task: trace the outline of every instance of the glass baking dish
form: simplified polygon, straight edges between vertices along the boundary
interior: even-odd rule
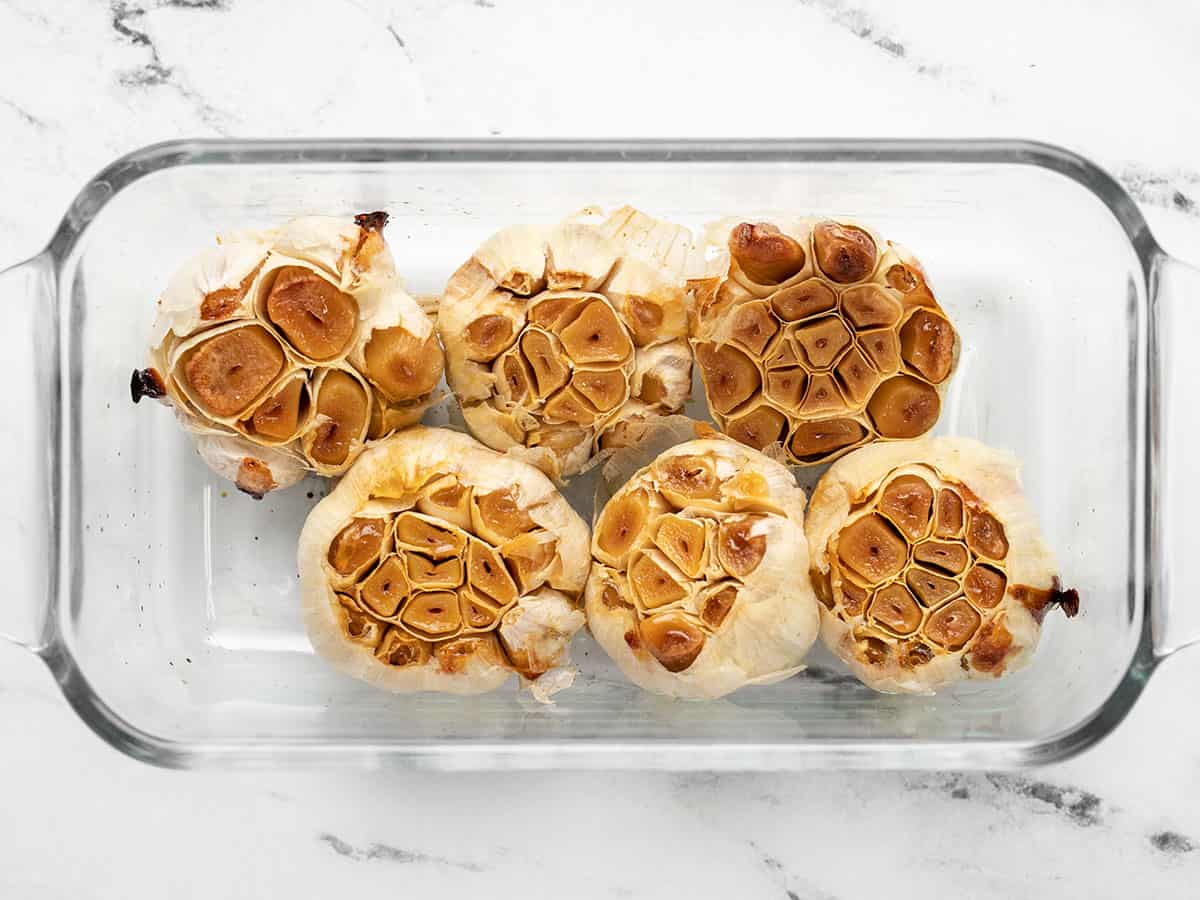
[[[1194,544],[1186,520],[1200,473],[1186,430],[1198,415],[1185,390],[1200,383],[1200,355],[1187,346],[1200,327],[1200,273],[1162,253],[1132,200],[1096,165],[1059,148],[1024,142],[462,142],[365,140],[328,142],[176,142],[145,148],[113,163],[82,190],[44,252],[0,275],[13,349],[3,417],[10,467],[3,484],[3,536],[13,558],[8,595],[0,604],[0,631],[45,659],[77,713],[107,742],[136,758],[168,766],[397,763],[434,768],[543,768],[786,769],[806,767],[1007,767],[1059,760],[1099,740],[1126,715],[1159,660],[1200,636],[1195,575],[1172,566]],[[673,702],[643,693],[625,681],[586,635],[576,642],[577,684],[546,708],[511,689],[476,698],[388,695],[334,673],[310,652],[300,620],[293,549],[303,518],[325,489],[317,479],[255,503],[209,473],[168,411],[129,403],[128,372],[142,361],[154,297],[174,268],[220,230],[276,223],[295,215],[385,209],[393,216],[387,234],[412,292],[432,294],[483,238],[507,222],[552,221],[584,205],[627,203],[693,227],[721,215],[789,210],[858,216],[917,251],[964,340],[961,360],[938,431],[976,436],[1020,455],[1027,487],[1068,582],[1081,590],[1083,611],[1073,622],[1051,614],[1033,666],[998,683],[963,685],[934,697],[882,696],[861,687],[819,648],[806,672],[778,686],[745,689],[718,703]],[[567,493],[590,516],[591,482],[581,477]],[[430,422],[453,420],[448,403],[430,414]]]

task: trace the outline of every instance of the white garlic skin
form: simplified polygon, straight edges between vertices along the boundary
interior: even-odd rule
[[[683,671],[671,672],[643,646],[632,646],[626,635],[637,631],[638,612],[631,606],[610,607],[603,601],[604,589],[620,577],[620,568],[601,561],[613,562],[592,537],[594,562],[585,598],[589,629],[626,677],[646,690],[669,696],[692,699],[716,699],[747,685],[775,683],[803,669],[803,658],[816,638],[819,626],[818,602],[807,577],[808,550],[803,531],[805,496],[788,469],[760,453],[724,438],[690,440],[660,454],[654,463],[639,470],[614,496],[610,504],[629,492],[652,484],[651,467],[681,455],[707,456],[715,461],[725,500],[687,505],[683,510],[770,513],[765,519],[766,552],[757,567],[743,580],[734,605],[716,631],[707,635],[700,654]],[[734,483],[748,476],[761,478],[760,493],[739,496]],[[705,570],[713,584],[731,581],[711,553]]]
[[[1057,583],[1057,566],[1019,481],[1019,463],[1013,455],[965,437],[935,437],[909,441],[877,444],[854,451],[835,462],[816,485],[809,505],[806,530],[814,573],[819,577],[830,574],[830,542],[841,530],[856,499],[897,470],[916,463],[932,468],[944,477],[967,487],[1002,524],[1010,547],[1003,562],[1007,579],[1003,599],[986,621],[998,621],[1012,636],[1012,648],[1004,655],[998,671],[980,671],[969,664],[970,641],[959,651],[941,651],[930,662],[909,669],[890,659],[887,665],[868,664],[855,653],[853,627],[821,603],[821,636],[824,643],[865,685],[884,693],[932,694],[964,679],[993,679],[1026,667],[1033,658],[1042,628],[1034,614],[1014,596],[1013,586],[1024,586],[1039,591],[1052,591]]]

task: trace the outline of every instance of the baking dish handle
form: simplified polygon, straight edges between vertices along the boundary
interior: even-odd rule
[[[1200,370],[1200,270],[1160,252],[1152,269],[1149,324],[1150,394],[1149,406],[1151,519],[1150,523],[1151,631],[1155,655],[1163,657],[1200,640],[1200,520]]]
[[[0,636],[38,652],[46,645],[56,556],[55,523],[57,517],[55,475],[58,452],[58,337],[54,265],[48,251],[0,272],[0,308],[3,312],[8,350],[3,368],[8,386],[0,403],[0,440],[10,469],[0,481],[0,541],[15,564],[8,567],[4,592],[0,600]]]

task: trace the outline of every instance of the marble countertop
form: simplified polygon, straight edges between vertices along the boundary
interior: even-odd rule
[[[1200,103],[1200,10],[1185,0],[1054,4],[1033,0],[980,5],[949,1],[898,5],[879,0],[746,0],[737,4],[612,0],[587,13],[518,0],[393,3],[359,0],[303,5],[280,0],[6,0],[0,6],[0,267],[37,252],[80,186],[106,162],[140,145],[181,136],[1017,136],[1060,142],[1109,168],[1141,204],[1160,242],[1174,254],[1200,261]],[[1200,722],[1195,714],[1200,648],[1182,652],[1162,665],[1129,718],[1101,745],[1071,762],[1021,774],[869,773],[749,775],[344,773],[336,772],[184,773],[158,770],[121,756],[97,740],[71,711],[39,659],[5,644],[0,660],[0,896],[16,898],[260,897],[367,891],[586,897],[732,896],[811,900],[859,897],[1194,896],[1200,858]]]

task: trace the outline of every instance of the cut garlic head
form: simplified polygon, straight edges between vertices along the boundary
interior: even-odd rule
[[[760,453],[723,438],[692,440],[665,451],[622,486],[599,513],[592,539],[593,566],[585,596],[589,629],[626,676],[645,689],[668,695],[691,698],[717,698],[745,685],[770,683],[794,674],[819,631],[818,603],[807,578],[808,553],[803,531],[804,495],[787,468]]]
[[[829,462],[854,447],[875,440],[914,438],[931,429],[940,414],[942,392],[954,367],[959,342],[955,330],[931,293],[921,266],[911,254],[860,225],[829,220],[799,220],[788,224],[720,222],[710,228],[710,241],[727,248],[728,273],[700,305],[693,344],[712,415],[725,433],[758,450],[779,442],[792,464],[807,465]]]
[[[495,449],[528,448],[530,457],[556,477],[577,473],[595,453],[601,435],[632,413],[662,415],[678,411],[688,397],[691,383],[691,353],[687,342],[690,307],[689,273],[701,263],[686,229],[658,221],[628,207],[605,218],[588,212],[553,227],[516,226],[495,234],[452,276],[439,306],[438,326],[447,354],[447,380],[461,402],[466,423],[478,438]]]
[[[402,287],[382,236],[385,213],[358,215],[354,222],[322,217],[296,219],[275,230],[235,234],[195,257],[175,274],[158,303],[148,369],[135,371],[131,387],[135,402],[143,396],[164,397],[175,406],[183,426],[203,437],[201,456],[217,471],[254,496],[295,483],[307,470],[330,476],[345,472],[367,443],[417,421],[432,401],[442,370],[442,355],[433,324]]]
[[[926,438],[919,441],[877,445],[854,451],[834,464],[818,483],[812,497],[806,527],[813,568],[812,577],[822,604],[822,638],[866,685],[883,692],[930,693],[964,678],[997,678],[1027,665],[1038,643],[1042,619],[1050,605],[1060,605],[1069,617],[1079,609],[1076,591],[1062,591],[1055,564],[1019,483],[1016,462],[1010,455],[964,438]]]
[[[384,689],[399,692],[430,690],[468,695],[493,690],[515,672],[531,680],[568,663],[567,644],[586,621],[579,602],[589,571],[588,528],[544,474],[526,463],[486,448],[465,434],[417,426],[387,438],[363,453],[329,496],[312,509],[300,536],[298,558],[305,623],[313,648],[339,670]]]

